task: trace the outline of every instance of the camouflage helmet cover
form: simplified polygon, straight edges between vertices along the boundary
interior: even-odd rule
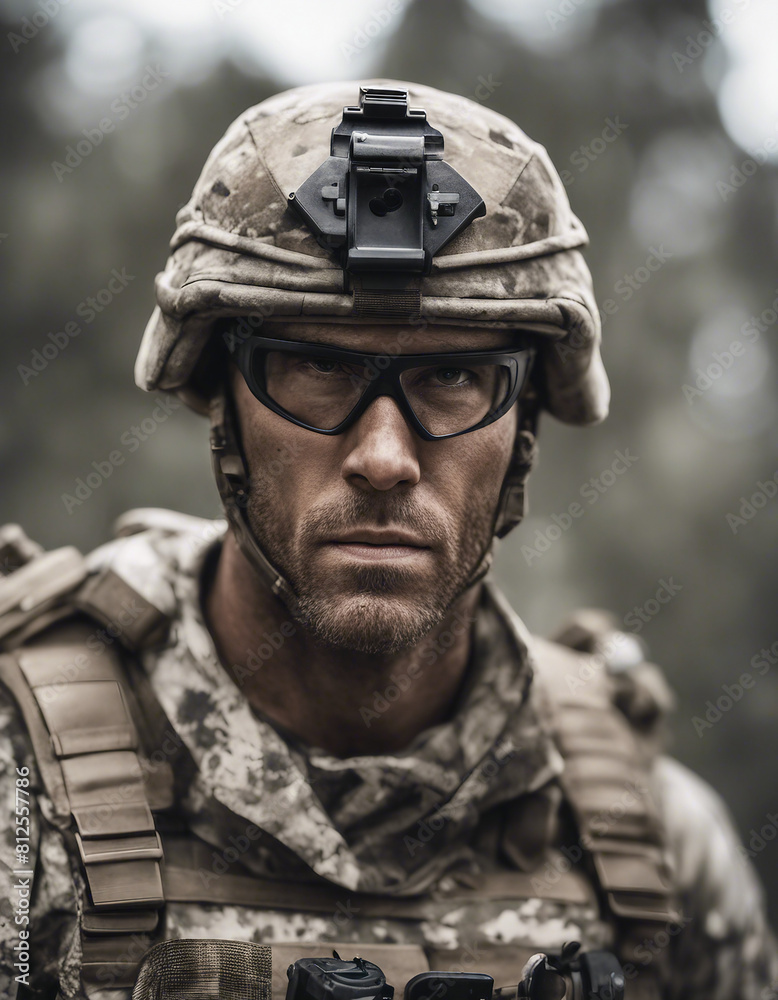
[[[166,269],[156,279],[157,305],[145,331],[135,368],[136,383],[143,389],[177,391],[193,408],[206,412],[209,392],[197,378],[197,366],[212,341],[214,321],[222,317],[254,313],[278,321],[353,323],[362,321],[351,284],[334,252],[322,247],[286,201],[328,156],[331,131],[340,122],[344,106],[355,104],[360,84],[348,81],[297,88],[277,95],[246,111],[232,124],[208,158],[188,204],[179,213]],[[560,420],[575,424],[594,423],[608,414],[609,386],[599,353],[600,325],[589,272],[579,249],[589,242],[583,226],[572,212],[563,185],[544,148],[527,137],[513,122],[473,101],[421,85],[375,79],[368,86],[408,89],[410,106],[425,108],[430,124],[444,133],[444,159],[474,186],[486,203],[486,215],[465,228],[433,258],[431,273],[419,277],[420,318],[434,324],[529,330],[540,350],[543,405]]]

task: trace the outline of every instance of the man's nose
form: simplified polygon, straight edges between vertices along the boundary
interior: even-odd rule
[[[395,401],[390,396],[378,396],[345,435],[350,447],[342,466],[343,478],[363,488],[371,487],[377,490],[389,490],[398,484],[415,485],[420,480],[420,466],[417,451],[419,440],[408,425]]]

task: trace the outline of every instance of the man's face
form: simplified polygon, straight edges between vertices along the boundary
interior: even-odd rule
[[[379,395],[351,427],[339,435],[324,435],[302,428],[278,415],[253,396],[237,369],[232,365],[232,383],[251,484],[247,512],[252,529],[266,553],[291,584],[300,602],[302,625],[329,646],[375,654],[394,653],[418,643],[443,617],[459,595],[490,544],[500,488],[511,457],[517,422],[517,406],[495,422],[470,433],[444,440],[424,441],[410,429],[393,398]],[[393,354],[477,350],[512,346],[509,333],[450,327],[420,330],[385,325],[267,324],[262,333],[272,338],[315,342],[368,353]]]

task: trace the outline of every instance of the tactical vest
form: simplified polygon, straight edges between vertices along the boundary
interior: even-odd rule
[[[453,909],[471,900],[549,899],[580,904],[593,896],[617,928],[616,951],[627,972],[627,1000],[658,1000],[666,978],[666,955],[658,954],[647,966],[639,944],[680,921],[661,826],[647,786],[653,749],[614,703],[614,688],[600,660],[559,644],[537,639],[534,648],[542,714],[566,763],[559,783],[576,823],[589,877],[545,846],[550,804],[543,794],[521,796],[507,807],[501,848],[514,867],[470,886],[439,887],[423,896],[392,896],[350,892],[312,873],[310,879],[261,878],[239,866],[207,884],[196,874],[210,862],[210,847],[175,824],[172,768],[167,761],[149,768],[143,747],[150,714],[161,711],[135,654],[166,634],[167,619],[111,569],[89,576],[84,558],[72,547],[44,553],[10,526],[0,530],[0,559],[14,574],[0,583],[0,679],[15,700],[24,719],[43,784],[68,847],[80,860],[80,929],[83,983],[86,994],[108,987],[133,987],[144,952],[165,937],[165,902],[190,902],[329,915],[346,906],[371,919],[424,920],[443,901]],[[411,976],[431,968],[455,968],[460,957],[448,950],[424,951],[419,946],[359,944],[359,954],[381,966],[398,991]],[[479,950],[482,971],[494,976],[496,986],[516,982],[524,961],[541,946],[523,949],[509,945]],[[285,968],[294,959],[330,953],[338,942],[273,945],[273,1000],[282,1000],[286,990]],[[130,602],[136,611],[114,642],[95,649],[95,625],[112,626]],[[563,638],[574,646],[590,645],[591,633],[579,628]],[[533,875],[551,857],[558,875],[553,881]],[[345,955],[355,950],[354,943],[339,945]],[[497,594],[504,614],[516,617]],[[625,799],[624,788],[642,790]]]

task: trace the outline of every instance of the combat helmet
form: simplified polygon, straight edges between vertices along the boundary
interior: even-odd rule
[[[545,149],[506,118],[476,102],[426,86],[375,79],[362,86],[350,81],[301,87],[277,95],[247,110],[232,124],[208,158],[189,202],[180,210],[165,269],[156,277],[156,306],[145,331],[135,367],[135,380],[142,389],[173,391],[197,412],[210,413],[214,470],[226,512],[242,549],[276,594],[293,607],[295,594],[253,536],[246,514],[248,476],[232,407],[224,383],[224,320],[243,316],[248,327],[265,319],[300,322],[441,324],[516,331],[533,343],[536,359],[531,386],[523,396],[513,459],[504,480],[494,526],[495,537],[503,537],[524,515],[524,485],[533,461],[537,412],[542,408],[569,424],[593,424],[608,415],[609,386],[599,352],[601,329],[588,269],[580,251],[589,242],[585,229],[571,210],[564,186]],[[354,171],[387,162],[418,177],[417,219],[401,239],[402,249],[370,246],[376,239],[358,233],[361,194]],[[483,576],[491,561],[490,549],[467,585]]]

